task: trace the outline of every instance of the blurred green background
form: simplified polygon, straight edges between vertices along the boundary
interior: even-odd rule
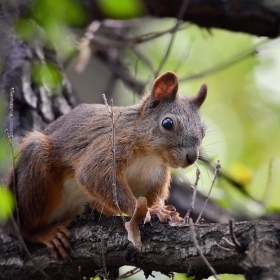
[[[245,190],[250,194],[251,198],[238,191],[225,180],[218,180],[211,195],[219,204],[233,212],[241,214],[245,212],[252,218],[257,218],[280,210],[280,171],[280,151],[279,147],[280,133],[280,39],[269,41],[264,38],[258,38],[250,35],[214,29],[208,30],[200,28],[192,24],[187,24],[184,28],[177,32],[169,55],[160,72],[175,70],[181,80],[179,89],[182,94],[195,94],[203,82],[208,83],[209,94],[201,110],[201,114],[207,126],[206,136],[203,145],[203,150],[214,163],[219,159],[223,170],[243,185]],[[79,32],[72,27],[81,24],[85,18],[84,11],[76,1],[39,0],[32,11],[17,21],[16,28],[22,38],[30,42],[40,39],[44,44],[54,46],[63,62],[70,60],[67,66],[67,73],[70,81],[82,101],[93,102],[99,99],[109,80],[108,70],[93,58],[82,73],[77,74],[75,70],[78,44],[85,31]],[[148,58],[154,71],[158,69],[169,45],[171,33],[134,47]],[[122,48],[121,53],[122,60],[138,80],[150,81],[154,79],[153,73],[135,54],[131,48]],[[150,20],[136,28],[132,28],[127,35],[133,37],[138,35],[167,30],[176,24],[175,19]],[[120,11],[114,8],[115,1],[100,1],[109,15],[116,17],[135,17],[141,9],[136,2],[136,7],[131,1],[127,1],[128,8]],[[34,71],[34,79],[43,80],[51,86],[60,82],[58,70],[52,65],[39,66]],[[133,103],[136,97],[119,81],[113,95],[116,104],[128,105]],[[199,190],[207,194],[213,175],[199,163],[202,173]],[[0,187],[0,219],[4,219],[8,213],[6,201],[10,200],[10,194]],[[2,145],[0,159],[6,164],[10,155],[8,145]],[[177,172],[178,176],[182,176],[186,173],[192,182],[195,178],[195,167]],[[221,279],[243,279],[243,276],[232,276],[222,275]],[[176,279],[185,279],[184,275],[176,275]],[[160,274],[156,274],[156,279],[164,278]],[[133,279],[144,278],[138,274]]]

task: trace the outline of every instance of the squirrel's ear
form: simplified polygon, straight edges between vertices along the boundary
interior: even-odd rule
[[[166,72],[160,76],[155,80],[151,91],[151,95],[155,105],[156,105],[165,99],[172,100],[174,100],[176,96],[178,89],[178,79],[176,74],[172,72]]]
[[[203,84],[200,88],[197,94],[192,98],[192,102],[196,104],[198,107],[202,107],[201,106],[205,100],[207,95],[207,84]]]

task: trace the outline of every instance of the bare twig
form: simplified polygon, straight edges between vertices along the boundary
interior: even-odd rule
[[[268,203],[272,193],[272,185],[273,187],[272,180],[273,168],[273,164],[274,160],[273,159],[269,161],[268,169],[267,171],[267,175],[266,190],[265,195],[262,200],[263,203],[266,204]]]
[[[154,22],[154,19],[145,17],[147,18],[137,18],[120,20],[114,19],[106,19],[102,20],[102,25],[107,28],[114,29],[127,28],[136,27],[140,27],[144,25],[146,26],[149,24]]]
[[[14,88],[11,88],[10,93],[10,102],[9,106],[10,114],[10,127],[9,134],[11,142],[13,142],[13,110],[14,94]]]
[[[240,182],[236,180],[231,176],[224,171],[220,171],[219,174],[220,178],[221,178],[225,180],[243,194],[244,194],[251,199],[257,203],[259,203],[260,202],[255,199],[246,189],[243,183]],[[214,172],[215,170],[215,166],[212,162],[212,161],[203,156],[200,155],[199,158],[200,161],[208,168],[212,171]]]
[[[222,241],[223,240],[229,245],[233,247],[235,247],[235,245],[226,238],[224,237],[222,237]]]
[[[184,64],[188,57],[189,56],[193,41],[194,41],[193,37],[190,42],[189,44],[188,42],[188,46],[186,51],[184,52],[183,52],[182,56],[178,62],[177,66],[175,67],[173,71],[176,73],[177,71],[178,73],[179,68]]]
[[[233,226],[233,220],[231,219],[230,218],[229,223],[230,235],[233,243],[235,246],[235,247],[237,250],[238,251],[242,253],[244,253],[244,249],[237,239],[234,233]]]
[[[30,252],[29,251],[21,235],[20,231],[14,218],[12,214],[11,216],[11,221],[15,231],[17,237],[23,249],[26,253],[28,257],[31,261],[36,269],[41,273],[41,275],[47,279],[51,279],[47,273],[40,267],[34,259]]]
[[[190,217],[189,222],[189,224],[192,236],[192,239],[197,250],[200,256],[204,262],[210,270],[212,273],[214,278],[218,280],[220,280],[220,279],[217,274],[215,270],[208,261],[204,255],[200,246],[199,245],[196,235],[195,229],[194,226],[193,221]]]
[[[91,55],[90,41],[94,38],[95,34],[99,29],[101,25],[101,22],[99,21],[93,21],[89,26],[83,38],[82,38],[78,48],[79,49],[79,53],[76,64],[75,69],[77,72],[81,72],[84,70],[90,59]]]
[[[211,192],[216,181],[218,175],[221,168],[221,166],[219,162],[219,161],[218,159],[216,166],[213,180],[208,194],[202,209],[196,221],[196,224],[199,223],[199,222],[204,211],[210,196]]]
[[[6,137],[8,141],[11,150],[12,156],[12,177],[13,181],[12,186],[15,200],[16,204],[16,210],[17,220],[16,220],[18,228],[20,228],[19,211],[19,209],[17,203],[18,199],[18,195],[17,188],[16,189],[17,184],[16,171],[15,173],[16,168],[15,157],[15,153],[13,143],[13,112],[14,92],[14,88],[11,88],[10,93],[10,102],[9,106],[10,116],[10,121],[9,130],[10,131],[6,130]]]
[[[104,239],[102,227],[100,227],[101,237],[101,248],[102,258],[103,270],[104,274],[104,278],[107,280],[109,279],[106,265],[106,261],[105,252],[106,254],[105,250]]]
[[[115,138],[115,127],[116,123],[117,122],[120,115],[120,113],[118,116],[116,120],[114,118],[113,103],[113,99],[111,99],[111,102],[110,107],[107,101],[106,96],[107,95],[103,94],[102,95],[104,102],[104,103],[108,109],[110,115],[112,128],[111,148],[113,160],[113,181],[112,185],[113,193],[113,201],[119,212],[120,216],[121,216],[124,223],[126,222],[126,221],[122,213],[118,203],[117,194],[117,182],[116,168],[117,170],[116,163],[116,157]]]
[[[200,171],[197,167],[196,172],[196,179],[195,183],[193,187],[193,194],[190,206],[184,218],[186,221],[188,223],[191,211],[194,209],[194,205],[196,197],[197,189],[198,182],[200,177]]]
[[[176,25],[166,30],[159,32],[153,32],[134,37],[130,38],[123,38],[123,41],[118,40],[108,39],[108,35],[107,37],[103,36],[103,38],[99,33],[98,37],[97,35],[90,41],[94,44],[98,46],[112,48],[119,48],[132,47],[136,45],[150,41],[162,36],[168,33],[171,33],[175,31],[173,30],[182,30],[190,26],[190,24],[188,23],[181,23],[179,27]]]
[[[221,244],[216,243],[216,246],[225,251],[232,252],[236,250],[232,248],[233,249],[227,248],[226,247],[219,245]]]
[[[151,72],[154,76],[155,74],[155,70],[154,72],[153,66],[150,60],[150,58],[149,58],[138,49],[136,47],[128,49],[135,54],[147,67]]]
[[[217,72],[225,69],[241,61],[241,60],[254,54],[256,54],[257,50],[257,48],[271,41],[269,39],[265,39],[256,44],[251,48],[242,52],[227,60],[218,65],[209,68],[204,70],[199,73],[187,76],[180,79],[180,82],[182,82],[200,78]]]
[[[128,70],[126,65],[119,59],[110,52],[107,50],[103,49],[101,50],[96,51],[96,55],[98,59],[107,64],[112,73],[116,76],[115,77],[120,79],[126,86],[136,92],[140,95],[142,94],[145,88],[146,84],[146,82],[137,81],[131,74]]]
[[[136,274],[140,272],[141,271],[143,270],[139,268],[135,268],[131,270],[124,273],[125,274],[120,275],[118,279],[122,279],[127,278]]]
[[[158,69],[155,74],[155,77],[157,77],[164,65],[169,55],[176,37],[177,31],[182,23],[181,20],[186,11],[189,1],[190,0],[183,0],[177,16],[177,20],[173,30],[170,33],[171,36],[164,56],[159,65]]]

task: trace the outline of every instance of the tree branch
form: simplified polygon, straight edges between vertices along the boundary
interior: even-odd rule
[[[35,245],[30,246],[30,250],[36,262],[54,279],[79,279],[80,276],[93,277],[103,265],[102,258],[100,227],[102,227],[104,250],[106,258],[107,271],[111,271],[125,265],[132,265],[140,268],[147,274],[154,270],[167,274],[171,272],[178,272],[185,273],[189,276],[196,275],[197,279],[208,278],[211,274],[203,261],[198,254],[192,239],[189,225],[174,226],[159,223],[157,219],[148,224],[140,226],[142,242],[142,250],[138,250],[127,240],[127,233],[120,218],[99,218],[99,214],[92,216],[85,213],[71,230],[75,241],[72,242],[71,261],[67,260],[54,261],[46,249]],[[210,224],[194,225],[199,245],[208,261],[219,274],[224,273],[240,274],[245,272],[247,279],[267,279],[262,277],[256,278],[256,268],[258,268],[258,275],[264,275],[269,271],[278,276],[272,279],[279,279],[280,271],[280,259],[276,257],[280,252],[279,240],[280,222],[257,221],[255,222],[242,222],[234,224],[234,233],[240,244],[247,250],[243,254],[236,251],[231,252],[223,250],[216,245],[216,243],[226,247],[227,245],[222,239],[222,237],[230,238],[228,224]],[[17,246],[7,246],[2,249],[0,245],[0,271],[1,279],[41,279],[41,275],[35,271],[30,261],[20,259]]]
[[[238,32],[242,32],[260,36],[265,36],[273,38],[277,37],[279,35],[280,13],[280,5],[279,1],[267,1],[257,0],[253,1],[249,0],[234,0],[230,1],[216,0],[190,0],[188,6],[188,7],[182,17],[182,20],[192,22],[202,27],[209,28],[219,28]],[[140,0],[145,8],[143,14],[160,18],[169,17],[176,18],[184,0],[171,1],[167,0]],[[98,1],[90,1],[82,0],[88,11],[90,20],[95,19],[103,20],[105,16],[99,8],[97,2]]]
[[[190,0],[187,9],[182,18],[183,20],[192,22],[202,27],[209,28],[213,28],[213,27],[252,34],[258,36],[277,37],[279,34],[280,3],[276,1],[267,1],[257,0],[253,1],[249,0],[235,0],[231,1],[215,0]],[[146,0],[141,0],[147,8],[147,14],[158,17],[172,17],[176,18],[178,12],[184,0],[171,1],[165,0],[156,0],[152,1]]]

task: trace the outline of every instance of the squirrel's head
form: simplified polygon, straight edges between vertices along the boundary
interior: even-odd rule
[[[167,165],[174,168],[181,167],[185,168],[194,163],[197,159],[199,155],[199,151],[205,132],[205,127],[199,115],[199,109],[205,100],[207,93],[207,88],[206,83],[202,85],[198,92],[194,97],[180,96],[178,93],[178,79],[175,73],[171,72],[166,72],[154,81],[150,94],[146,95],[141,105],[141,115],[140,119],[141,127],[141,137],[145,138],[145,143],[148,142],[149,152],[154,153],[162,158]]]

